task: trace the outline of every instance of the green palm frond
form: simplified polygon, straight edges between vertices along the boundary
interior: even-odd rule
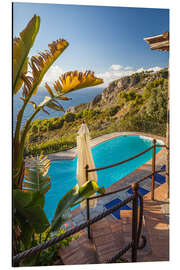
[[[23,186],[23,190],[27,192],[39,191],[44,194],[50,189],[51,185],[50,180],[50,176],[47,176],[48,171],[50,166],[50,161],[47,157],[47,156],[40,155],[40,157],[31,157],[31,159],[27,158],[26,161],[27,165],[25,168],[25,172],[24,176],[25,180]]]

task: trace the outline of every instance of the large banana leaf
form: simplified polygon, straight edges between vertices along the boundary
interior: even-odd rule
[[[27,75],[22,76],[24,83],[23,95],[24,95],[28,101],[31,96],[36,94],[38,87],[40,84],[45,74],[51,66],[62,53],[68,46],[69,44],[66,40],[62,39],[57,39],[59,40],[54,41],[50,44],[48,44],[49,50],[46,50],[43,54],[42,52],[37,56],[32,56],[29,63],[31,68],[31,76]]]
[[[82,72],[75,71],[73,72],[68,72],[64,74],[60,77],[60,81],[62,86],[62,92],[65,93],[76,90],[88,87],[90,86],[90,87],[103,83],[103,80],[94,76],[94,72],[90,71]],[[57,83],[56,81],[56,85],[57,87]]]
[[[47,176],[48,171],[50,166],[50,161],[47,157],[47,156],[40,155],[39,157],[31,157],[31,159],[28,159],[27,157],[26,161],[28,164],[29,165],[25,167],[25,171],[24,176],[25,180],[23,184],[23,190],[28,191],[26,192],[38,191],[44,194],[50,189],[51,185],[50,180],[50,176]]]
[[[39,30],[40,22],[40,17],[35,15],[34,16],[23,31],[20,33],[20,37],[18,38],[14,38],[13,43],[13,93],[16,94],[19,90],[21,87],[23,82],[22,77],[21,79],[22,74],[27,72],[28,59],[28,55],[30,50],[33,45],[34,41]]]
[[[33,231],[33,227],[24,219],[22,217],[20,221],[21,227],[21,241],[23,242],[24,246],[24,250],[26,250],[30,248],[31,246],[31,241],[34,229]],[[20,217],[19,218],[20,220]]]
[[[54,91],[46,82],[45,87],[46,89],[50,95],[50,97],[46,96],[43,101],[39,104],[38,108],[44,109],[44,107],[47,107],[54,110],[60,111],[64,111],[64,109],[61,104],[59,104],[57,100],[67,100],[71,99],[63,95],[66,94],[75,90],[76,90],[87,87],[91,87],[102,83],[103,81],[102,79],[95,77],[93,72],[89,71],[84,72],[84,73],[76,71],[72,71],[74,72],[68,72],[62,75],[59,80],[58,80],[53,84],[54,88]]]
[[[16,189],[14,190],[13,191],[13,204],[15,211],[15,215],[16,215],[20,218],[25,220],[33,229],[36,233],[41,233],[45,231],[49,226],[49,222],[43,209],[44,203],[44,195],[38,191],[34,192],[24,192],[20,190]]]
[[[80,188],[78,184],[75,186],[67,193],[65,195],[59,202],[54,216],[51,223],[51,227],[50,231],[52,236],[53,235],[57,233],[57,232],[65,221],[66,220],[70,217],[70,209],[75,205],[81,202],[86,199],[90,196],[97,192],[101,193],[105,192],[104,188],[100,188],[95,181],[89,181],[82,185]]]

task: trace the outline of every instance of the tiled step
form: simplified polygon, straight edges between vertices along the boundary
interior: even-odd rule
[[[168,193],[164,190],[166,189],[166,184],[164,184],[160,186],[155,190],[155,201],[152,201],[149,194],[144,197],[144,214],[145,224],[149,237],[149,239],[151,247],[151,254],[148,255],[150,256],[145,256],[142,261],[168,261],[169,259],[169,225],[165,215],[163,214],[162,207],[163,204],[166,203],[165,194],[167,194]]]
[[[121,219],[117,220],[110,215],[104,219],[92,225],[92,231],[93,239],[97,253],[99,263],[105,263],[109,259],[116,255],[121,249],[131,242],[132,236],[132,210],[121,210]],[[150,253],[150,247],[149,242],[147,237],[147,243],[146,247],[142,250],[138,250],[138,256],[139,260],[144,256]],[[131,248],[127,253],[122,256],[129,261],[131,261]],[[143,223],[143,228],[142,230],[143,234],[147,235],[146,229]]]
[[[106,218],[92,225],[92,231],[93,241],[95,245],[96,250],[99,263],[104,263],[118,252],[118,247],[117,238],[115,238],[112,232],[112,227],[114,227],[114,233],[116,231],[115,227],[117,224],[110,221],[110,220],[114,218],[110,217],[106,217]],[[118,226],[119,228],[119,223]],[[111,226],[110,224],[111,222]]]
[[[96,252],[94,244],[88,238],[87,232],[86,231],[82,233],[82,235],[77,239],[72,241],[69,246],[59,250],[59,255],[61,256],[62,260],[65,265],[92,264],[97,264],[98,262],[96,254]]]

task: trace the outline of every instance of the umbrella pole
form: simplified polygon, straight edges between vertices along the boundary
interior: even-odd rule
[[[86,172],[86,181],[88,181],[88,173],[89,165],[87,164],[85,168]]]

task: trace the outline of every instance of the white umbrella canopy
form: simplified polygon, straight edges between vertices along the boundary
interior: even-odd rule
[[[84,123],[83,122],[78,132],[77,141],[77,168],[76,177],[80,186],[84,184],[87,181],[86,176],[86,172],[85,168],[87,164],[89,167],[89,169],[94,169],[95,167],[91,151],[90,143],[89,130],[86,124]],[[97,174],[94,170],[94,172],[89,172],[88,175],[88,180],[92,180],[97,182]],[[94,200],[90,200],[90,207],[95,207],[96,205],[96,199]],[[81,209],[85,209],[86,205],[86,201],[83,201],[81,204]]]

